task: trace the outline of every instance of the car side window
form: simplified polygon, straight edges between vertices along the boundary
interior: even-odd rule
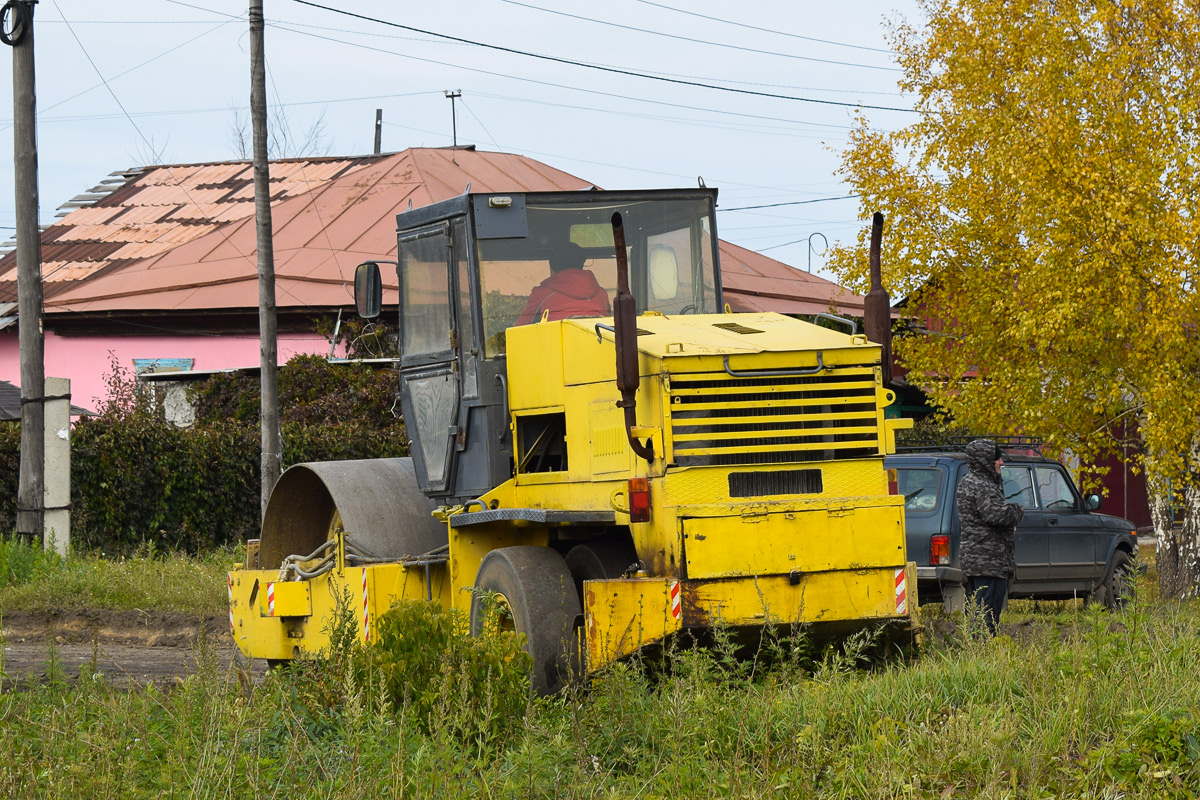
[[[923,512],[935,510],[938,506],[940,497],[941,475],[938,469],[908,469],[902,468],[897,470],[898,492],[905,497],[905,510],[910,511]]]
[[[1064,474],[1058,469],[1051,467],[1037,467],[1035,470],[1037,478],[1037,488],[1041,501],[1042,507],[1047,510],[1072,510],[1078,508],[1076,497]]]
[[[1031,470],[1024,466],[1003,466],[1000,471],[1003,482],[1003,491],[1007,501],[1016,503],[1025,509],[1035,509],[1037,505],[1033,487]]]

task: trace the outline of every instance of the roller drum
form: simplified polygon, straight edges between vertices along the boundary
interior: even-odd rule
[[[419,555],[448,544],[447,526],[430,515],[437,505],[419,490],[411,458],[398,458],[305,463],[292,466],[281,477],[271,494],[262,527],[259,561],[265,569],[280,565],[287,556],[311,553],[331,537],[337,524],[346,532],[347,545],[361,553],[382,558],[395,558]]]

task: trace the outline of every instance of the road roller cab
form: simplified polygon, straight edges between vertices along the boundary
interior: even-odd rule
[[[295,465],[283,475],[268,504],[257,564],[230,573],[231,622],[236,642],[247,655],[283,660],[322,650],[334,598],[353,595],[367,642],[373,619],[399,598],[435,599],[468,612],[474,631],[482,625],[482,596],[494,597],[533,657],[532,686],[541,693],[555,691],[573,670],[592,671],[642,648],[721,625],[752,633],[769,623],[805,625],[835,634],[877,623],[912,624],[901,498],[891,494],[883,462],[903,421],[885,418],[892,395],[881,385],[879,345],[774,313],[729,314],[722,304],[713,189],[668,191],[469,194],[399,215],[395,273],[369,261],[356,274],[356,298],[365,317],[379,315],[384,297],[399,294],[399,394],[412,458]]]

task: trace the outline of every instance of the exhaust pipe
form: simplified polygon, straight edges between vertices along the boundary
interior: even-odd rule
[[[870,289],[865,299],[864,310],[864,328],[868,339],[881,345],[881,361],[883,382],[885,386],[892,380],[890,296],[882,284],[881,273],[881,245],[884,217],[882,213],[876,211],[873,216],[870,247]]]
[[[617,386],[622,396],[617,406],[623,409],[627,438],[635,454],[649,462],[654,461],[653,440],[648,440],[645,446],[633,436],[632,430],[636,425],[636,395],[640,382],[638,352],[636,338],[636,303],[629,287],[627,255],[621,213],[615,212],[611,217],[616,254],[618,286],[616,296],[613,303]]]

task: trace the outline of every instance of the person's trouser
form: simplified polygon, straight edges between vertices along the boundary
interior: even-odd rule
[[[985,576],[968,576],[966,589],[968,601],[975,603],[980,607],[989,635],[994,636],[996,632],[998,620],[1007,603],[1008,587],[1008,578]]]

